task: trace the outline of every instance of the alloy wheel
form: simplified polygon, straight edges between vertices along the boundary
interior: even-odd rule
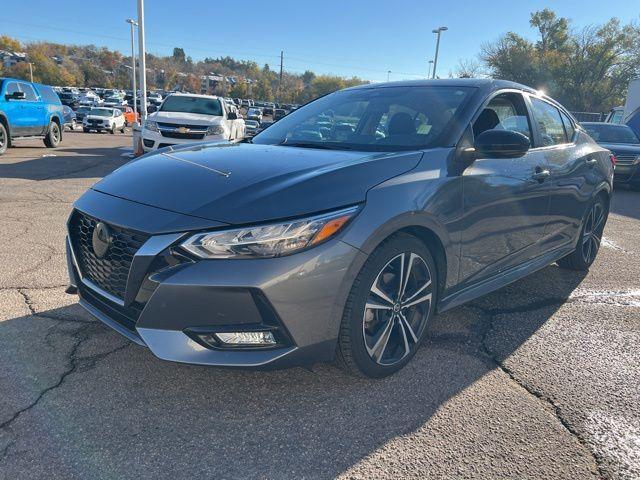
[[[59,129],[57,125],[57,124],[54,123],[51,128],[51,131],[53,142],[57,144],[59,142],[60,138]]]
[[[380,270],[372,285],[365,305],[363,323],[363,334],[366,350],[372,360],[378,364],[387,366],[397,364],[417,347],[427,322],[432,302],[432,277],[428,265],[420,255],[412,252],[405,252],[394,257]]]
[[[594,261],[599,249],[603,230],[605,215],[605,209],[601,202],[596,201],[589,212],[586,219],[582,239],[582,260],[588,265]]]

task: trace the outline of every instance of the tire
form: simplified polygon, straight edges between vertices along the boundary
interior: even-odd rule
[[[120,131],[123,135],[125,132],[125,125],[123,123],[123,125],[120,129]]]
[[[90,129],[85,127],[83,127],[83,132],[85,133],[89,133],[90,131]]]
[[[54,148],[56,147],[61,143],[62,135],[60,127],[57,123],[52,121],[49,126],[46,135],[44,139],[44,143],[47,148]]]
[[[9,135],[6,128],[4,124],[0,122],[0,155],[4,154],[6,151],[8,147],[9,143]]]
[[[602,195],[598,195],[591,203],[583,220],[578,243],[574,251],[567,256],[556,262],[561,268],[579,271],[588,271],[595,259],[599,250],[603,232],[608,216],[609,210],[609,206]]]
[[[433,258],[427,247],[415,237],[404,234],[397,234],[384,241],[368,258],[355,280],[347,299],[340,328],[337,352],[337,359],[340,366],[353,375],[375,378],[388,376],[403,368],[411,359],[424,339],[427,325],[434,313],[437,300],[437,272]]]
[[[112,135],[114,135],[116,131],[116,127],[114,123],[109,131],[109,133]]]

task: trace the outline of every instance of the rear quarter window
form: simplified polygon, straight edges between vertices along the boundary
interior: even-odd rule
[[[43,85],[39,85],[35,87],[39,90],[42,100],[47,103],[56,104],[60,104],[60,100],[58,96],[52,88],[48,86]]]

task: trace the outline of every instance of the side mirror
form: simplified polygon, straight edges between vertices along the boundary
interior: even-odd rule
[[[23,100],[27,97],[25,92],[18,91],[14,91],[14,92],[10,94],[6,94],[5,97],[8,101],[10,99],[17,100]]]
[[[524,135],[515,131],[491,129],[481,133],[475,140],[475,146],[476,158],[518,158],[524,156],[530,148],[530,140]]]
[[[227,115],[227,119],[230,120],[234,120],[238,119],[238,117],[236,113],[234,112],[228,112]]]

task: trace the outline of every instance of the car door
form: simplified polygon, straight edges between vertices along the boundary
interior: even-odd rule
[[[36,93],[32,85],[24,82],[18,82],[18,86],[21,91],[25,93],[25,99],[21,102],[22,114],[25,130],[25,135],[42,135],[45,131],[48,124],[45,120],[45,111],[44,104]]]
[[[477,158],[462,173],[463,191],[463,215],[460,252],[460,284],[464,285],[486,279],[540,255],[539,242],[543,236],[549,207],[549,194],[544,185],[548,172],[545,154],[532,148],[521,158]],[[477,115],[472,125],[474,136],[491,129],[513,130],[527,136],[535,147],[530,111],[522,93],[517,91],[505,91],[499,93],[489,100]]]
[[[594,171],[597,161],[589,148],[580,148],[575,142],[577,137],[575,126],[569,115],[557,106],[541,97],[530,95],[529,98],[539,146],[538,151],[544,153],[551,175],[547,185],[550,195],[549,220],[545,228],[544,241],[546,248],[554,248],[572,242],[578,235],[582,218],[598,182],[594,175]]]
[[[9,98],[9,96],[16,92],[20,92],[17,82],[10,81],[5,83],[3,95],[4,95],[3,110],[9,122],[11,136],[15,137],[27,135],[25,127],[26,127],[22,113],[23,111],[22,105],[25,100]]]

